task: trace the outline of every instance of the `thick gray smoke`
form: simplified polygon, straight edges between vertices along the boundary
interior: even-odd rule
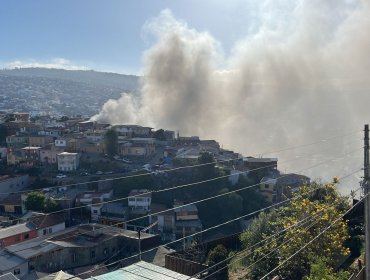
[[[309,142],[328,137],[362,129],[363,124],[370,121],[369,96],[367,92],[370,88],[370,14],[369,1],[339,0],[307,0],[294,3],[288,7],[285,1],[265,1],[260,5],[266,11],[260,21],[258,31],[251,34],[243,41],[236,43],[231,55],[225,58],[220,45],[209,33],[197,31],[188,27],[186,23],[176,20],[168,9],[145,25],[157,38],[157,43],[145,53],[141,93],[138,97],[125,94],[118,100],[108,100],[95,119],[115,123],[134,123],[168,129],[179,130],[181,135],[198,135],[202,138],[216,139],[225,146],[248,156]],[[361,132],[309,147],[267,155],[279,157],[282,162],[296,156],[309,156],[304,159],[279,166],[293,172],[297,166],[302,168],[326,158],[335,157],[358,147],[358,152],[343,160],[339,160],[305,173],[314,176],[325,176],[341,175],[361,166]],[[288,9],[282,17],[274,13],[282,5],[282,10]],[[313,153],[318,155],[312,159]]]

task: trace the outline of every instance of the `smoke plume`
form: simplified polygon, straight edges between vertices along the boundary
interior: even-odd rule
[[[370,118],[369,98],[370,80],[367,76],[370,72],[370,2],[349,0],[309,0],[293,3],[280,19],[274,8],[285,1],[264,1],[260,7],[266,11],[261,17],[259,28],[243,40],[236,43],[230,55],[224,56],[221,44],[208,33],[195,30],[176,18],[167,9],[146,24],[145,29],[151,31],[158,40],[144,55],[143,77],[141,81],[141,93],[137,96],[123,94],[120,99],[107,101],[99,114],[94,117],[97,121],[106,121],[117,124],[133,123],[160,128],[179,130],[181,135],[198,135],[204,139],[216,139],[226,147],[250,156],[317,140],[358,130],[359,133],[342,137],[316,145],[280,153],[267,154],[277,156],[282,162],[298,155],[303,159],[280,167],[291,171],[331,157],[337,157],[358,147],[358,152],[343,160],[337,160],[306,174],[317,176],[327,176],[340,175],[361,166],[361,128]]]

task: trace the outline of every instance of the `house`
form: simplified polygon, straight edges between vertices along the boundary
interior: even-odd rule
[[[62,270],[67,270],[85,266],[99,264],[108,260],[114,255],[119,258],[128,257],[138,252],[138,236],[137,232],[111,227],[106,227],[96,224],[87,224],[67,229],[51,236],[44,236],[7,247],[6,250],[9,254],[17,256],[27,261],[29,265],[29,270],[33,270],[50,273]],[[142,233],[140,238],[142,250],[147,250],[159,245],[159,237],[151,234]],[[0,264],[4,260],[0,255]]]
[[[131,212],[133,213],[142,214],[148,212],[150,209],[152,193],[149,190],[145,189],[134,189],[130,191],[128,198],[128,208],[129,206]]]
[[[14,152],[13,148],[10,148],[6,156],[7,160],[7,165],[15,165],[19,164],[22,160],[22,158],[20,150],[15,150]]]
[[[19,194],[11,194],[7,196],[0,201],[0,213],[10,214],[21,215],[26,213],[25,202],[26,196],[18,193]]]
[[[40,151],[41,147],[32,146],[28,146],[21,149],[21,162],[22,162],[28,166],[32,166],[36,164],[40,161]]]
[[[58,166],[58,170],[61,171],[73,171],[77,170],[79,163],[79,154],[77,153],[62,152],[57,155]]]
[[[92,204],[94,203],[92,202],[99,203],[111,199],[113,195],[113,190],[111,190],[107,192],[85,192],[81,193],[76,196],[76,206],[84,205],[88,206]]]
[[[267,170],[270,169],[277,169],[277,165],[278,159],[276,158],[260,158],[248,157],[244,157],[243,160],[244,165],[248,170],[263,169]]]
[[[28,136],[24,135],[10,135],[12,136],[7,136],[6,139],[7,146],[10,148],[24,147],[25,146],[28,144]]]
[[[127,138],[140,137],[150,137],[152,133],[152,128],[148,127],[144,127],[137,125],[115,125],[111,127],[120,135],[122,136],[126,136]]]
[[[76,198],[83,190],[80,189],[68,188],[61,187],[56,190],[46,193],[47,197],[54,200],[57,204],[57,205],[63,209],[67,209],[71,207],[74,207]]]
[[[0,198],[5,198],[7,193],[8,194],[14,192],[16,192],[22,190],[28,186],[29,182],[29,175],[28,174],[24,175],[16,175],[10,176],[12,175],[6,175],[0,176]]]
[[[156,227],[151,231],[160,235],[163,241],[166,240],[175,240],[175,236],[174,233],[176,229],[175,224],[175,214],[173,210],[167,210],[167,206],[160,204],[154,204],[154,202],[151,206],[151,212],[150,210],[151,215],[149,217],[149,224],[153,224],[156,223]]]
[[[0,250],[0,275],[11,273],[15,276],[20,278],[26,276],[28,273],[28,261],[23,259],[24,258],[19,257],[4,250]]]
[[[274,203],[278,201],[278,191],[276,185],[277,181],[278,180],[274,178],[269,176],[266,176],[262,178],[260,182],[260,192],[268,203]]]
[[[104,140],[105,130],[89,130],[84,133],[84,134],[86,138],[89,142],[94,143],[100,142]]]
[[[58,232],[65,230],[65,214],[63,213],[46,214],[42,213],[35,213],[34,216],[29,219],[30,222],[36,226],[38,236],[43,236]]]
[[[136,263],[116,270],[105,274],[88,278],[88,280],[95,280],[118,279],[122,279],[122,280],[126,279],[145,280],[149,279],[172,280],[176,279],[193,280],[197,280],[187,276],[159,266],[144,261],[140,261]]]
[[[40,162],[46,164],[57,164],[58,157],[58,153],[59,154],[65,150],[61,147],[55,146],[54,144],[50,144],[40,149]]]
[[[59,138],[61,139],[56,139],[54,142],[55,147],[61,148],[63,149],[67,148],[67,140],[65,139]]]
[[[180,202],[175,202],[174,204],[175,210],[174,208],[175,216],[175,226],[176,228],[175,233],[177,238],[184,237],[182,236],[192,235],[202,230],[202,223],[199,218],[197,206],[192,204],[188,205],[180,206],[183,204]],[[191,243],[193,239],[201,239],[201,234],[190,238],[186,240],[187,244]]]
[[[39,135],[41,136],[29,136],[29,146],[34,147],[43,147],[49,144],[54,142],[54,138],[50,136],[45,136]]]
[[[4,249],[4,248],[21,242],[27,240],[32,239],[37,237],[37,233],[36,226],[29,222],[28,223],[24,223],[15,225],[0,229],[0,249]]]
[[[128,141],[119,144],[118,153],[123,156],[139,156],[146,157],[155,154],[156,148],[154,141],[151,137],[150,139],[149,137],[150,141],[134,141],[126,142]]]
[[[128,216],[128,207],[126,206],[121,202],[112,202],[108,203],[103,203],[99,209],[98,216],[96,216],[95,221],[97,221],[101,224],[108,225],[116,225],[119,227],[125,228],[125,223],[123,223],[127,220]],[[92,219],[94,222],[93,216],[92,214]]]
[[[10,118],[15,120],[13,121],[15,122],[30,122],[30,113],[22,112],[18,112],[10,114]]]
[[[271,203],[278,202],[282,200],[282,195],[288,191],[295,191],[302,186],[310,183],[310,178],[306,176],[298,174],[290,173],[292,174],[283,174],[279,176],[269,176],[261,178],[260,187],[260,193],[264,196],[267,201]]]

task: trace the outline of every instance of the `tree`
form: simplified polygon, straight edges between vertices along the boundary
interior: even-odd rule
[[[335,189],[335,183],[323,184],[314,183],[309,186],[302,187],[297,194],[293,194],[294,200],[287,206],[276,210],[270,214],[261,214],[252,224],[251,228],[241,235],[241,241],[244,249],[267,237],[277,232],[285,230],[280,238],[271,240],[261,245],[248,256],[245,261],[248,265],[262,258],[258,265],[251,267],[250,275],[252,279],[258,279],[296,252],[304,245],[316,236],[332,222],[338,219],[345,211],[349,207],[345,198],[340,196]],[[349,254],[349,249],[344,246],[344,242],[348,239],[348,231],[346,221],[340,220],[326,231],[313,243],[308,246],[295,257],[281,267],[277,272],[287,279],[302,279],[302,277],[309,275],[311,267],[311,259],[320,256],[327,260],[326,266],[331,269],[335,267],[338,259]],[[292,226],[296,223],[309,217],[312,219],[300,226]],[[274,252],[267,257],[261,258],[270,252]]]
[[[327,261],[323,258],[318,258],[314,257],[311,261],[312,261],[310,273],[310,275],[303,278],[305,280],[323,280],[321,279],[330,280],[345,280],[349,279],[350,275],[350,273],[345,271],[342,271],[335,273],[332,268],[327,265]]]
[[[113,129],[109,129],[106,133],[104,138],[105,142],[106,149],[108,156],[112,158],[117,152],[118,148],[118,136],[117,132]]]
[[[45,207],[45,203],[46,199],[45,195],[41,192],[30,192],[27,196],[27,198],[25,202],[25,205],[27,210],[36,211],[44,211]]]
[[[207,262],[208,266],[212,266],[218,263],[223,261],[228,257],[228,253],[226,248],[221,244],[220,244],[216,246],[216,247],[209,251],[207,258]],[[213,276],[212,279],[227,279],[227,268],[225,268]],[[224,262],[219,265],[215,266],[214,268],[209,271],[211,273],[225,266],[225,262]]]
[[[49,213],[55,211],[59,210],[60,208],[56,202],[52,199],[47,199],[44,193],[35,191],[36,192],[30,192],[27,196],[25,203],[26,208],[27,210],[43,212]]]
[[[202,180],[207,179],[214,177],[215,177],[216,172],[215,167],[215,162],[214,158],[212,154],[208,152],[202,152],[198,159],[198,163],[203,165],[199,167],[200,177]]]

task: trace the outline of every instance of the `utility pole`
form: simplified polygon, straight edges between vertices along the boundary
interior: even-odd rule
[[[363,184],[365,197],[364,202],[365,216],[364,214],[365,222],[365,276],[366,280],[370,280],[370,195],[368,195],[369,191],[370,183],[369,148],[369,125],[366,123],[364,131],[364,179]]]

